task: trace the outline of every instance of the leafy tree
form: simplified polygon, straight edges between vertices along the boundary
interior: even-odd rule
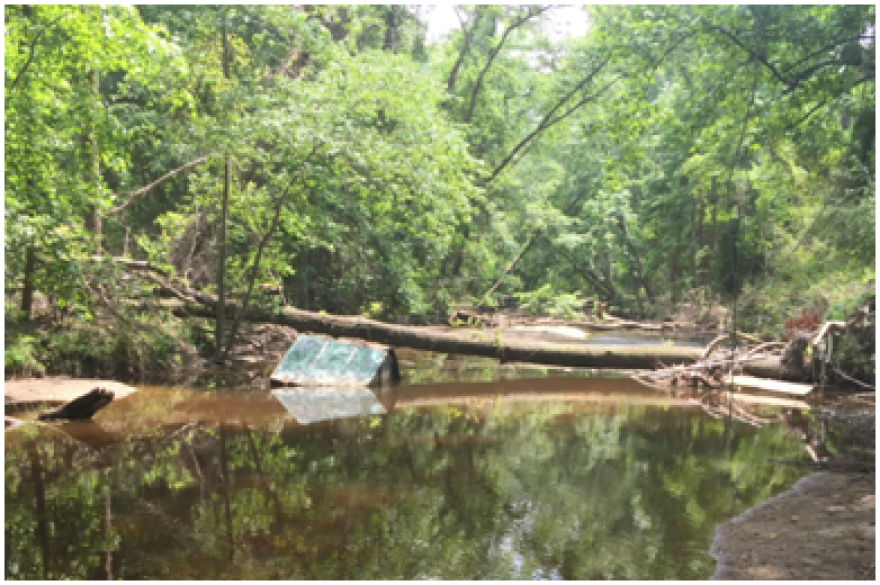
[[[5,114],[6,166],[6,278],[24,289],[22,310],[29,315],[33,289],[38,289],[64,302],[82,298],[83,257],[94,249],[93,239],[101,237],[99,217],[119,198],[113,193],[126,187],[133,155],[127,148],[138,128],[129,125],[118,105],[116,90],[120,84],[145,88],[145,107],[185,106],[187,96],[169,85],[185,66],[160,29],[144,24],[134,9],[121,7],[47,6],[6,6]]]
[[[400,6],[149,6],[135,7],[6,6],[6,276],[16,305],[28,316],[37,290],[83,322],[94,315],[96,303],[122,320],[149,319],[120,301],[151,289],[94,257],[125,256],[146,260],[194,288],[245,304],[259,302],[258,285],[267,283],[283,291],[283,300],[305,308],[392,318],[440,314],[461,301],[496,303],[500,295],[551,295],[559,306],[578,296],[598,297],[626,314],[672,316],[684,300],[698,295],[741,308],[749,326],[774,328],[793,305],[826,306],[855,292],[874,276],[874,100],[873,6],[590,6],[588,32],[580,38],[552,39],[543,25],[553,6],[456,6],[461,27],[438,44],[427,46],[422,11]],[[241,326],[232,318],[213,341],[215,352],[227,351]]]

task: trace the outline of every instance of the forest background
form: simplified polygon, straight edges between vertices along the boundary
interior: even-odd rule
[[[549,5],[457,6],[458,27],[435,41],[427,38],[428,7],[396,5],[332,6],[90,6],[6,5],[5,17],[5,359],[7,375],[80,371],[84,364],[123,363],[130,373],[173,363],[181,343],[216,349],[234,338],[238,325],[219,316],[213,330],[150,302],[157,285],[118,259],[140,260],[190,288],[243,302],[264,303],[267,289],[299,308],[412,322],[442,317],[459,305],[498,305],[511,298],[531,310],[573,316],[590,296],[621,315],[659,320],[715,306],[736,307],[738,329],[780,334],[785,321],[805,310],[838,319],[873,292],[875,273],[875,8],[871,5],[793,6],[585,6],[587,30],[567,37],[548,33]]]

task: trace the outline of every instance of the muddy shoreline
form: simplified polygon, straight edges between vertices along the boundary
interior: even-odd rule
[[[789,490],[756,506],[717,528],[710,552],[717,562],[714,580],[874,580],[876,575],[875,504],[876,481],[874,474],[821,471],[802,478]]]

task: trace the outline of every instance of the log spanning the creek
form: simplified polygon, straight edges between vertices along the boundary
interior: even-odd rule
[[[339,337],[354,338],[387,345],[435,352],[496,358],[502,362],[523,362],[572,367],[628,369],[652,369],[665,365],[694,363],[701,356],[702,348],[662,345],[645,345],[639,346],[525,342],[517,340],[505,340],[503,329],[440,331],[430,327],[393,325],[361,317],[322,314],[288,307],[271,312],[250,308],[242,318],[252,322],[265,322],[290,326],[302,331]],[[195,303],[185,303],[178,308],[178,314],[206,317],[214,317],[214,312],[206,306]]]
[[[474,330],[442,331],[429,327],[393,325],[361,317],[323,314],[288,307],[270,311],[249,307],[241,317],[245,321],[291,326],[301,331],[362,340],[397,347],[451,354],[491,357],[503,362],[522,362],[567,367],[621,369],[648,369],[696,363],[702,356],[703,348],[668,345],[597,345],[530,342],[505,338],[503,328]],[[137,272],[159,285],[159,289],[175,298],[169,300],[176,315],[216,318],[217,298],[212,294],[192,289],[147,262],[118,258],[95,257],[96,261],[112,261],[131,271]],[[757,377],[785,378],[785,371],[778,359],[752,359],[741,364],[744,373]],[[226,307],[234,315],[241,310],[234,302]]]

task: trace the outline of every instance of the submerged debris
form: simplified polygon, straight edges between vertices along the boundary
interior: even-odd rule
[[[102,388],[96,388],[89,392],[65,404],[56,410],[42,413],[38,417],[39,420],[44,421],[60,419],[73,420],[82,420],[89,419],[99,410],[112,402],[114,398],[114,393]]]
[[[798,398],[811,390],[813,386],[750,378],[742,375],[743,365],[754,360],[776,359],[789,364],[799,355],[802,367],[807,365],[803,358],[805,349],[819,347],[824,335],[834,328],[826,325],[818,334],[794,335],[789,342],[764,342],[759,339],[738,333],[736,346],[732,344],[729,335],[721,336],[708,345],[701,359],[694,364],[670,366],[653,372],[633,372],[632,377],[645,385],[664,391],[687,394],[691,402],[698,405],[709,415],[715,418],[737,421],[757,427],[767,424],[783,424],[789,433],[803,441],[804,450],[810,459],[795,461],[772,461],[776,463],[814,466],[818,468],[850,471],[873,472],[875,468],[875,392],[866,392],[844,396],[835,403],[818,409]],[[781,397],[759,396],[741,391],[744,387],[787,396]],[[777,407],[768,411],[767,406]]]
[[[730,376],[742,374],[744,363],[770,359],[780,360],[787,345],[785,342],[765,342],[748,334],[736,333],[736,346],[731,346],[731,334],[725,334],[717,338],[710,343],[699,360],[692,364],[666,367],[656,371],[635,373],[633,377],[641,383],[662,390],[689,388],[693,390],[708,389],[720,389],[731,386]],[[749,343],[743,345],[739,344],[744,340]]]

